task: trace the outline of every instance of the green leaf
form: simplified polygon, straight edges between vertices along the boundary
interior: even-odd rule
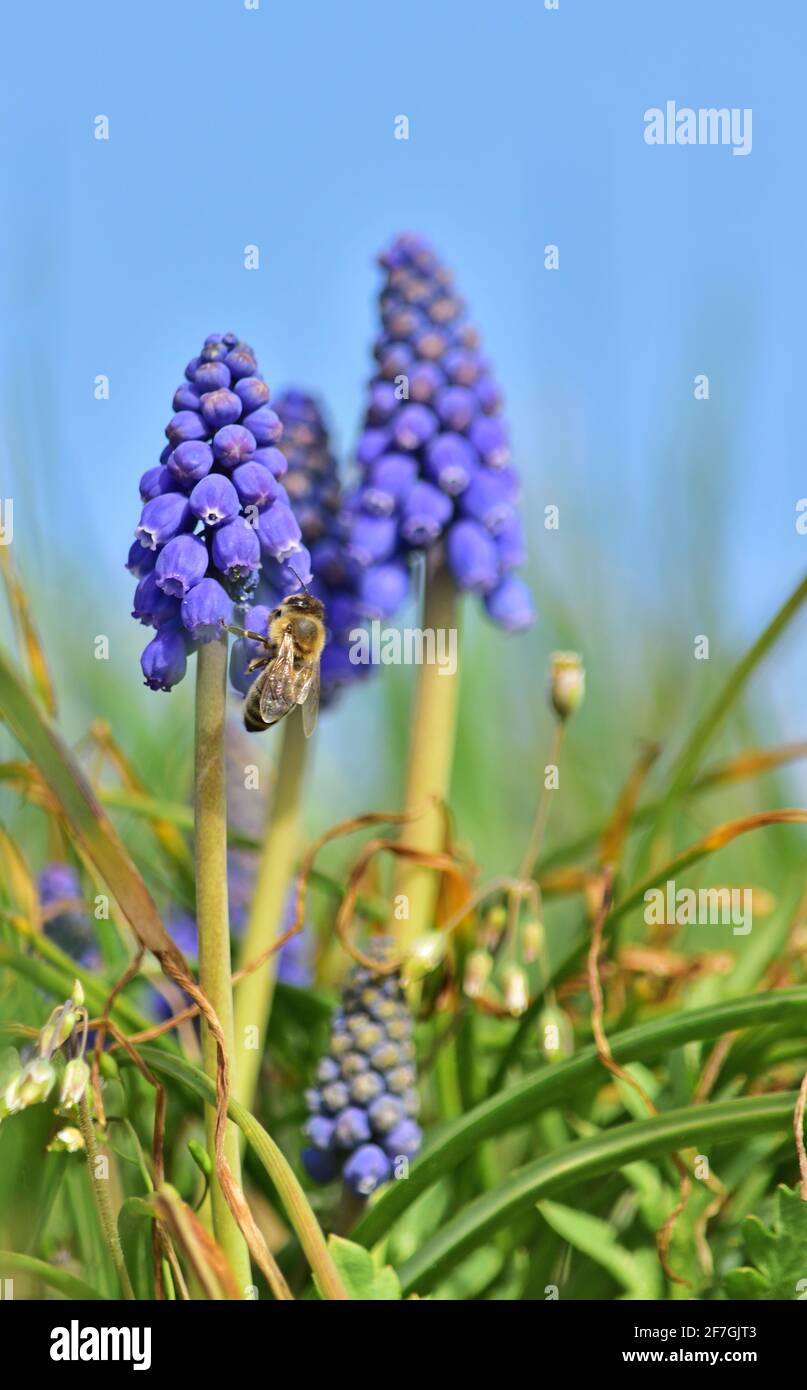
[[[726,1277],[725,1288],[730,1299],[796,1301],[807,1299],[807,1201],[802,1200],[798,1191],[780,1185],[774,1197],[773,1231],[766,1228],[756,1216],[747,1216],[743,1228],[747,1253],[755,1268],[743,1267],[730,1271]]]
[[[99,1292],[66,1270],[29,1255],[7,1251],[0,1251],[0,1282],[11,1273],[17,1271],[33,1275],[71,1300],[100,1300],[105,1298],[104,1294]]]
[[[540,1199],[595,1180],[638,1159],[652,1158],[692,1145],[738,1144],[747,1134],[785,1131],[791,1122],[796,1098],[793,1093],[777,1093],[666,1112],[639,1123],[630,1123],[563,1147],[513,1172],[499,1186],[475,1199],[435,1232],[398,1270],[404,1295],[416,1290],[421,1295],[429,1291],[461,1258],[531,1208]]]
[[[395,1301],[401,1299],[400,1283],[394,1270],[388,1265],[378,1269],[369,1251],[344,1238],[332,1234],[328,1240],[328,1249],[352,1301]]]
[[[585,1212],[546,1200],[538,1203],[538,1209],[550,1227],[577,1250],[592,1259],[603,1268],[635,1299],[653,1300],[659,1297],[661,1289],[660,1267],[654,1251],[629,1252],[616,1242],[611,1224]],[[650,1262],[646,1257],[649,1253],[652,1257]]]
[[[482,1140],[500,1134],[530,1120],[553,1105],[564,1103],[606,1077],[594,1046],[588,1046],[569,1059],[536,1072],[492,1096],[440,1129],[413,1165],[407,1182],[391,1183],[351,1232],[352,1238],[367,1246],[375,1244],[418,1196],[478,1147]],[[685,1042],[720,1037],[726,1032],[758,1024],[791,1022],[801,1035],[807,1011],[807,988],[803,987],[760,993],[684,1013],[674,1014],[616,1034],[610,1039],[614,1059],[622,1064],[652,1059]]]

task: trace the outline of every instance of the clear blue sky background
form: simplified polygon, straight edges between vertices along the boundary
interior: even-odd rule
[[[252,343],[273,386],[295,382],[321,391],[346,453],[356,435],[373,331],[374,253],[399,229],[421,229],[453,266],[507,394],[516,452],[534,514],[554,500],[564,506],[560,538],[533,528],[541,573],[584,599],[612,587],[623,623],[684,607],[687,624],[725,649],[751,637],[806,566],[807,540],[794,531],[795,503],[806,492],[804,385],[806,360],[804,84],[807,6],[751,0],[563,0],[553,13],[539,0],[414,0],[384,7],[375,0],[263,0],[253,13],[239,0],[142,0],[138,5],[41,2],[6,12],[1,105],[7,141],[2,206],[2,491],[15,494],[19,556],[31,584],[53,595],[68,554],[81,562],[89,590],[126,624],[131,581],[120,566],[136,520],[138,475],[157,460],[174,386],[206,333],[233,329]],[[643,112],[670,99],[680,105],[753,108],[753,153],[738,159],[726,148],[650,148],[643,142]],[[771,686],[793,733],[800,724],[804,667],[791,654]],[[707,627],[697,605],[701,573],[718,597]],[[694,402],[691,382],[702,371],[712,380],[709,404]],[[560,245],[560,271],[543,269],[544,244]],[[110,402],[93,400],[93,378],[110,375]],[[246,243],[260,246],[260,272],[242,268]],[[109,142],[92,138],[98,113],[110,117]],[[410,140],[393,139],[394,117],[410,118]]]

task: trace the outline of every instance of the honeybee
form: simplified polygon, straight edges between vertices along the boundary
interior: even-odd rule
[[[261,731],[277,723],[296,706],[301,706],[304,734],[310,738],[316,724],[320,698],[320,659],[326,637],[324,604],[307,590],[289,595],[269,615],[267,635],[226,624],[227,631],[263,644],[266,651],[249,662],[247,671],[261,671],[248,690],[244,710],[245,729],[250,732]]]

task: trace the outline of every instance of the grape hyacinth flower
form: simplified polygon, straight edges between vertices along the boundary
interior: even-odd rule
[[[339,517],[342,499],[336,458],[331,450],[327,427],[316,399],[300,389],[289,389],[276,398],[275,410],[283,428],[279,446],[259,449],[260,465],[243,464],[231,476],[241,498],[258,501],[256,490],[265,488],[267,471],[271,473],[269,497],[284,489],[293,513],[294,531],[289,531],[287,514],[269,510],[259,528],[260,541],[272,541],[281,553],[265,560],[254,603],[244,614],[244,627],[264,631],[270,610],[302,581],[325,605],[328,636],[321,660],[321,703],[325,708],[339,689],[366,673],[366,668],[349,661],[349,633],[364,621],[369,612],[367,600],[357,589],[364,576],[346,547]],[[231,682],[245,694],[253,678],[245,669],[257,652],[254,642],[239,638],[232,647]],[[282,522],[286,533],[281,535],[278,522]]]
[[[141,665],[146,684],[154,690],[171,690],[186,674],[187,657],[197,644],[210,642],[221,636],[221,624],[235,621],[235,606],[250,601],[266,568],[275,579],[275,569],[282,561],[304,570],[309,562],[285,490],[277,480],[284,471],[275,457],[284,426],[269,404],[269,389],[258,370],[253,350],[232,334],[210,336],[188,366],[173,399],[174,413],[165,430],[168,441],[157,465],[145,471],[139,483],[143,508],[126,566],[138,579],[132,616],[157,632],[142,654]]]
[[[531,596],[526,583],[512,572],[527,560],[519,512],[519,479],[511,465],[508,433],[500,415],[502,400],[480,348],[478,333],[468,322],[449,273],[423,238],[409,233],[397,238],[379,260],[387,275],[380,296],[382,332],[374,348],[378,369],[370,385],[364,430],[356,452],[362,478],[343,511],[342,520],[351,555],[361,571],[356,590],[370,607],[377,597],[375,616],[390,617],[406,594],[407,562],[412,553],[444,544],[446,563],[459,589],[481,595],[488,616],[508,632],[523,629],[535,621]]]
[[[318,1063],[314,1087],[305,1094],[311,1115],[304,1129],[308,1144],[301,1157],[313,1182],[330,1182],[341,1171],[344,1182],[354,1195],[365,1199],[393,1176],[396,1160],[416,1157],[423,1137],[416,1120],[419,1108],[411,1020],[398,974],[381,976],[366,967],[353,968],[343,993],[341,1006],[333,1016],[329,1053]]]
[[[86,909],[84,895],[78,875],[73,867],[61,862],[53,862],[44,868],[38,877],[38,892],[45,935],[76,961],[92,969],[98,963],[98,953],[91,921]]]

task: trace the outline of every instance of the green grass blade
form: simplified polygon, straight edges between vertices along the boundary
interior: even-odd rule
[[[442,1129],[412,1166],[408,1180],[390,1184],[351,1233],[351,1239],[368,1246],[376,1243],[415,1199],[432,1184],[454,1168],[484,1140],[526,1122],[550,1106],[569,1099],[572,1094],[606,1075],[592,1045],[571,1058],[532,1074],[484,1102]],[[622,1064],[651,1060],[665,1051],[690,1041],[712,1039],[739,1028],[790,1021],[802,1028],[807,1017],[807,986],[755,995],[659,1019],[612,1036],[610,1040],[614,1059]]]
[[[0,1283],[11,1273],[17,1271],[35,1276],[51,1287],[63,1294],[65,1298],[76,1300],[103,1300],[104,1296],[89,1285],[69,1272],[40,1259],[28,1255],[7,1251],[0,1251]]]
[[[736,1144],[749,1135],[785,1131],[791,1125],[796,1093],[781,1093],[761,1097],[743,1098],[705,1106],[667,1112],[647,1120],[624,1125],[563,1148],[515,1171],[506,1181],[467,1206],[416,1251],[398,1270],[404,1295],[429,1292],[455,1264],[504,1225],[530,1209],[540,1199],[592,1181],[638,1159],[655,1158],[682,1147],[711,1145],[710,1154],[719,1143]]]

